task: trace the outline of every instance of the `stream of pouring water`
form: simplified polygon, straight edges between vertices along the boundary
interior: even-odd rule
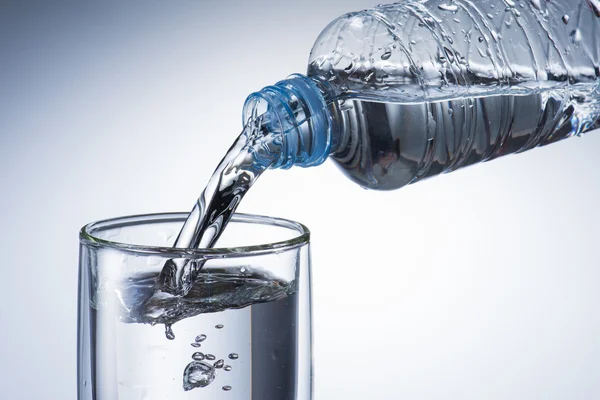
[[[266,129],[265,113],[259,116],[256,106],[242,132],[228,151],[214,172],[206,187],[198,199],[183,226],[173,246],[177,248],[208,248],[213,247],[232,216],[243,197],[260,175],[279,158],[281,147],[281,135]],[[203,262],[191,262],[179,259],[166,262],[157,283],[156,290],[179,296],[185,296],[191,288],[198,272],[202,268]]]

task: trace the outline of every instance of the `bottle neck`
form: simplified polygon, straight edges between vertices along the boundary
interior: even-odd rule
[[[293,166],[310,167],[322,164],[336,146],[339,130],[337,120],[330,111],[328,104],[335,95],[328,83],[299,74],[295,74],[282,81],[251,94],[246,100],[243,110],[244,125],[261,117],[265,135],[278,135],[280,142],[280,156],[270,167],[286,169]]]

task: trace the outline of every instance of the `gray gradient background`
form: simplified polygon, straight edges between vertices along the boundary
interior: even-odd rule
[[[303,72],[313,41],[330,20],[345,12],[375,5],[369,0],[244,1],[0,1],[0,239],[3,283],[0,297],[0,397],[4,399],[76,399],[76,308],[78,229],[88,221],[126,214],[189,210],[218,161],[241,128],[240,112],[245,95],[294,72]],[[470,168],[391,193],[366,192],[345,179],[331,163],[309,170],[274,171],[263,176],[240,207],[241,211],[287,217],[307,224],[313,233],[316,394],[317,399],[600,399],[600,271],[598,234],[600,229],[600,132],[594,132],[582,139],[576,138],[541,149]]]

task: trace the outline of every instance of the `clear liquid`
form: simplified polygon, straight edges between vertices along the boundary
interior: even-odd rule
[[[281,141],[279,133],[266,131],[263,121],[264,115],[258,115],[255,111],[242,132],[221,161],[190,213],[172,247],[183,248],[210,248],[214,246],[246,193],[266,169],[276,161],[279,156]],[[161,292],[184,296],[191,288],[202,267],[202,263],[177,260],[169,260],[165,265],[155,287],[155,291],[159,297]]]
[[[321,33],[311,52],[308,75],[326,81],[336,91],[333,107],[341,110],[343,143],[333,158],[351,179],[366,188],[389,190],[468,165],[543,145],[599,127],[600,107],[600,11],[597,1],[584,0],[530,1],[490,0],[424,0],[398,2],[344,15],[334,21]]]
[[[384,101],[384,97],[376,101],[347,96],[342,100],[337,100],[335,106],[344,122],[346,143],[340,146],[341,150],[331,157],[342,169],[347,176],[362,186],[373,189],[392,190],[443,173],[451,172],[466,166],[542,146],[600,127],[600,87],[597,81],[553,90],[533,91],[528,94],[514,95],[503,94],[481,97],[468,97],[432,102],[421,101],[413,102]]]
[[[143,275],[128,279],[115,290],[103,292],[102,301],[91,304],[91,320],[94,327],[91,339],[92,356],[98,372],[92,385],[96,392],[94,398],[141,400],[179,400],[203,398],[216,399],[293,399],[296,392],[296,369],[299,364],[297,351],[298,333],[296,327],[300,310],[295,281],[285,282],[248,269],[211,270],[210,274],[201,274],[192,288],[185,296],[173,296],[166,294],[161,298],[154,296],[154,286],[157,276]],[[166,324],[168,332],[173,322],[177,322],[177,334],[166,340],[164,329],[160,324]]]

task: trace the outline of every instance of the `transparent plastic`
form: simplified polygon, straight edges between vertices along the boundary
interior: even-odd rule
[[[520,1],[504,0],[407,0],[347,14],[333,21],[317,39],[310,56],[307,77],[295,75],[248,97],[243,120],[248,121],[261,101],[263,116],[273,131],[281,132],[282,149],[280,162],[270,167],[314,166],[331,157],[352,180],[364,187],[374,189],[396,189],[425,178],[504,155],[523,151],[587,132],[600,126],[600,4],[595,0]]]

